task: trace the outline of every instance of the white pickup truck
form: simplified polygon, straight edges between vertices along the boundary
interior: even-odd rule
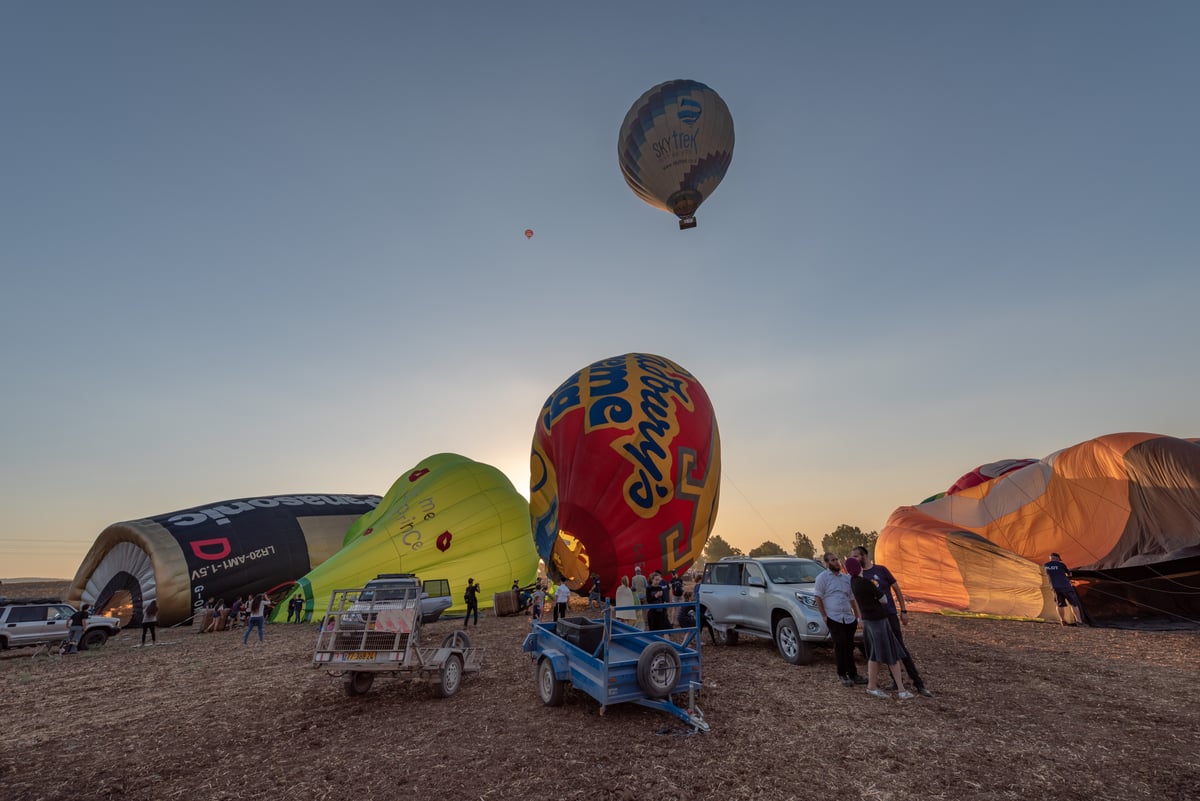
[[[420,589],[421,622],[426,624],[438,620],[441,614],[453,604],[449,583],[447,579],[437,579],[421,581],[415,574],[407,573],[381,574],[367,583],[358,596],[358,603],[363,604],[373,604],[377,609],[385,605],[380,602],[405,598],[408,588],[416,587]]]

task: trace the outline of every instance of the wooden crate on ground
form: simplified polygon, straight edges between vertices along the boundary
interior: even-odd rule
[[[494,612],[497,617],[501,617],[515,615],[518,613],[519,601],[517,591],[511,590],[494,594]]]

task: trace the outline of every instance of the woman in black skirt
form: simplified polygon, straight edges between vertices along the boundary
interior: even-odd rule
[[[896,637],[891,628],[883,601],[883,594],[872,581],[863,577],[861,563],[854,557],[844,560],[843,565],[851,577],[851,588],[861,614],[868,661],[868,694],[880,698],[890,698],[889,694],[877,686],[881,666],[890,671],[900,691],[896,698],[910,699],[915,697],[913,693],[904,688],[900,665],[902,659],[907,655],[903,645]]]

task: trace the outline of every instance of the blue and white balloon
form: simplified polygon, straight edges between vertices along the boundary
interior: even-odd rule
[[[618,148],[619,164],[625,180],[637,195],[654,207],[670,212],[680,217],[680,229],[695,227],[695,211],[721,182],[731,161],[734,142],[734,126],[728,107],[719,95],[705,84],[680,78],[657,85],[642,95],[629,110],[620,129]]]

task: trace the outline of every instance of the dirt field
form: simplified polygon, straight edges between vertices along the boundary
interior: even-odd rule
[[[339,681],[309,667],[315,635],[310,625],[268,625],[266,643],[242,645],[240,631],[200,635],[189,629],[161,630],[158,647],[138,648],[139,631],[125,631],[102,649],[67,657],[30,657],[31,649],[8,651],[0,659],[0,800],[117,799],[128,801],[447,799],[823,799],[904,799],[1193,799],[1200,782],[1200,634],[1062,628],[1040,624],[916,615],[905,636],[935,698],[901,702],[876,699],[836,682],[832,652],[821,652],[812,666],[790,667],[763,641],[746,640],[732,649],[703,644],[704,688],[699,702],[713,731],[692,735],[672,716],[631,705],[613,706],[601,716],[596,701],[572,689],[563,708],[544,707],[536,694],[533,663],[519,651],[528,619],[487,615],[470,637],[487,649],[481,673],[467,678],[457,696],[438,701],[427,686],[380,678],[366,697],[347,698]],[[461,622],[442,621],[427,628],[437,642]]]

